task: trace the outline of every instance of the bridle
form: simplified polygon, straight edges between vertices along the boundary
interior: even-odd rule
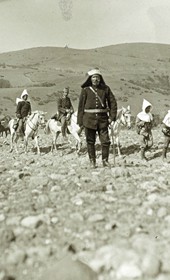
[[[40,123],[39,118],[39,114],[38,116],[38,120],[36,124],[33,123],[32,120],[36,114],[37,114],[39,113],[34,113],[32,117],[32,118],[27,121],[28,126],[35,132],[36,131],[38,126],[39,126]],[[32,128],[30,124],[30,122],[33,126]]]
[[[130,118],[130,112],[131,111],[127,110],[123,112],[122,113],[121,117],[116,120],[117,124],[127,125],[128,123],[127,119],[126,121],[126,116],[129,116]],[[123,120],[122,118],[123,115]],[[129,125],[130,127],[130,122]]]

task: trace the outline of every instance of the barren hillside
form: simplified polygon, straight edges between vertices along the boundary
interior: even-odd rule
[[[106,82],[115,94],[118,101],[119,106],[131,104],[133,116],[140,110],[143,97],[148,99],[154,106],[154,114],[164,115],[168,108],[170,99],[169,95],[170,59],[170,45],[139,43],[129,44],[115,45],[96,49],[86,50],[79,50],[66,48],[44,47],[29,49],[8,53],[4,53],[0,54],[0,112],[10,114],[14,114],[15,110],[15,99],[22,91],[26,87],[30,93],[31,99],[34,109],[42,109],[48,112],[48,117],[56,111],[56,103],[57,97],[65,85],[69,85],[71,90],[71,97],[75,105],[75,110],[77,106],[77,102],[80,92],[80,87],[85,78],[85,74],[91,67],[100,67]]]

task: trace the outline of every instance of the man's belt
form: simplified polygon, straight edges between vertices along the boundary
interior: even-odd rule
[[[105,113],[110,111],[107,109],[85,109],[84,112],[91,113]]]

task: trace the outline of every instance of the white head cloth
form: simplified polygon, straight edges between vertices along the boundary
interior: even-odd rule
[[[149,112],[150,113],[146,113],[146,111],[145,111],[148,106],[150,106],[152,110],[152,104],[148,101],[145,99],[143,99],[142,109],[142,113],[141,111],[137,116],[139,119],[145,122],[151,122],[153,119],[153,117],[151,113]]]
[[[168,110],[168,112],[165,117],[164,116],[163,122],[166,126],[170,127],[170,110]]]
[[[88,76],[99,75],[101,75],[101,73],[99,69],[93,69],[87,72]]]

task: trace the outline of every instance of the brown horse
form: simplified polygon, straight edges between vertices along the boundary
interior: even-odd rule
[[[10,122],[11,117],[7,116],[4,116],[4,118],[1,118],[0,123],[0,136],[3,136],[4,132],[5,134],[6,138],[9,132],[10,134],[9,124],[9,120]]]

